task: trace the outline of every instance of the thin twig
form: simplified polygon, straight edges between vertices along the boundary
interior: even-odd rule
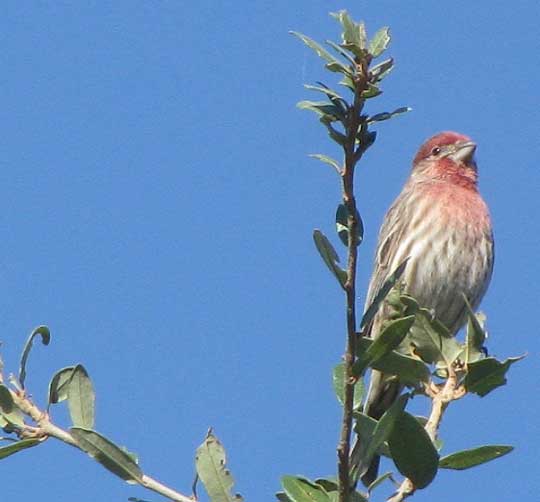
[[[431,413],[424,427],[433,443],[436,439],[437,435],[444,413],[450,402],[459,399],[465,395],[465,391],[464,387],[459,385],[455,369],[449,365],[448,377],[444,385],[438,386],[432,383],[426,388],[426,394],[431,397],[432,403]],[[398,490],[387,502],[403,502],[405,499],[414,494],[415,490],[414,484],[406,477],[401,484]]]
[[[18,434],[22,437],[36,437],[45,440],[49,437],[53,437],[69,445],[82,450],[77,443],[73,436],[67,431],[59,427],[52,423],[48,414],[37,407],[23,391],[11,391],[14,403],[24,414],[32,419],[36,424],[36,426],[27,426]],[[161,483],[147,475],[143,475],[140,484],[144,487],[161,495],[172,501],[179,502],[194,502],[193,498],[182,494]]]
[[[347,225],[348,229],[348,237],[347,279],[344,286],[346,297],[347,340],[344,358],[345,389],[344,396],[342,424],[338,449],[338,468],[339,502],[345,502],[349,500],[350,486],[350,448],[352,429],[354,389],[354,380],[352,370],[356,356],[356,286],[358,217],[354,192],[354,170],[356,164],[363,154],[362,145],[356,147],[357,143],[356,138],[362,124],[361,112],[364,102],[361,95],[367,84],[367,68],[369,61],[359,69],[354,102],[349,111],[347,128],[346,132],[347,140],[344,146],[344,167],[342,173],[342,197],[348,213]]]

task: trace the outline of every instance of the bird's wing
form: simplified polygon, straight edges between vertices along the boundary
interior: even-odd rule
[[[374,268],[368,289],[365,306],[365,311],[370,306],[378,292],[389,275],[394,271],[396,260],[396,256],[399,247],[398,244],[407,228],[406,220],[407,215],[402,214],[402,208],[405,207],[404,201],[409,197],[408,191],[403,191],[394,202],[386,214],[379,233],[379,238],[376,250]],[[402,261],[405,257],[398,257]]]

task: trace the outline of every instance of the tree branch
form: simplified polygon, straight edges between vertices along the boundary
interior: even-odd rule
[[[25,428],[18,432],[19,436],[23,438],[33,437],[45,440],[51,436],[67,444],[83,451],[79,446],[73,436],[67,431],[59,427],[52,423],[49,416],[46,412],[39,409],[27,396],[24,391],[14,391],[10,389],[14,404],[27,416],[31,418],[36,424],[36,426],[25,425]],[[170,488],[147,475],[143,475],[140,485],[147,489],[155,492],[175,502],[194,502],[193,498],[182,494]]]
[[[363,153],[362,145],[357,147],[357,134],[362,126],[363,120],[361,113],[364,103],[361,95],[367,85],[367,68],[370,62],[366,62],[359,67],[359,72],[356,78],[356,91],[353,105],[349,108],[346,134],[347,140],[344,146],[344,165],[342,173],[342,195],[343,203],[347,209],[348,244],[347,279],[344,288],[346,296],[346,309],[347,339],[344,357],[344,374],[345,382],[342,423],[338,450],[338,468],[339,502],[348,502],[351,485],[350,480],[350,449],[353,415],[354,386],[355,382],[352,370],[356,356],[356,281],[358,234],[358,216],[354,192],[354,170]]]
[[[424,427],[433,443],[436,439],[437,435],[444,413],[450,402],[459,399],[465,395],[466,391],[464,387],[459,385],[457,375],[454,367],[449,366],[447,381],[442,385],[437,385],[432,382],[426,387],[425,392],[432,400],[432,406],[430,415]],[[416,489],[411,481],[406,478],[401,484],[398,490],[387,502],[402,502],[414,493]]]

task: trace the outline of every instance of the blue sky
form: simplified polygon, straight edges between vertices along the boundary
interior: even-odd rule
[[[22,343],[34,325],[49,324],[54,339],[48,348],[37,346],[31,355],[27,385],[37,401],[43,403],[49,377],[59,368],[82,361],[92,376],[97,394],[97,430],[139,454],[142,470],[187,493],[192,483],[194,451],[211,425],[226,446],[239,491],[250,501],[272,500],[282,474],[326,475],[334,472],[340,410],[332,391],[330,373],[344,347],[343,297],[313,248],[311,233],[316,226],[333,237],[333,218],[340,188],[334,170],[307,157],[311,152],[337,153],[313,115],[295,109],[295,103],[310,96],[301,84],[333,80],[313,53],[287,33],[292,28],[320,40],[338,37],[338,25],[327,14],[343,7],[366,22],[371,33],[383,25],[391,26],[396,67],[368,111],[386,111],[408,104],[414,112],[378,125],[378,141],[365,157],[357,172],[358,204],[367,230],[359,261],[360,306],[370,274],[375,239],[382,217],[407,176],[411,160],[422,140],[436,132],[453,128],[476,139],[481,189],[492,210],[497,250],[494,278],[481,308],[487,313],[491,352],[501,358],[528,352],[528,358],[512,368],[508,385],[485,398],[470,397],[450,407],[441,431],[447,452],[486,443],[513,443],[517,451],[498,461],[466,472],[444,472],[414,500],[465,501],[531,498],[540,491],[538,403],[540,342],[533,326],[539,298],[539,144],[538,70],[540,5],[532,1],[515,3],[425,2],[415,8],[387,0],[375,2],[320,1],[200,2],[29,2],[4,5],[0,20],[1,120],[0,223],[3,233],[0,257],[2,352],[8,372],[16,370]],[[156,496],[125,484],[70,447],[51,441],[2,462],[2,495],[7,500],[124,500],[131,495],[158,501]],[[59,409],[52,417],[66,426],[66,411]]]

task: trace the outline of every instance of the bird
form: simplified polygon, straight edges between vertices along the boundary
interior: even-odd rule
[[[390,274],[407,259],[406,266],[400,280],[402,291],[418,300],[419,306],[429,308],[454,337],[467,321],[467,309],[464,294],[474,310],[478,307],[489,285],[494,265],[494,240],[489,210],[478,189],[478,172],[475,156],[476,144],[468,136],[452,131],[444,131],[433,136],[424,142],[414,157],[410,174],[401,192],[385,215],[379,234],[373,269],[365,304],[367,309]],[[403,391],[403,385],[379,371],[373,370],[363,412],[377,421]],[[364,329],[364,335],[375,339],[388,319],[389,307],[383,302],[369,326]],[[377,455],[364,473],[359,472],[366,487],[376,479],[380,459]]]

